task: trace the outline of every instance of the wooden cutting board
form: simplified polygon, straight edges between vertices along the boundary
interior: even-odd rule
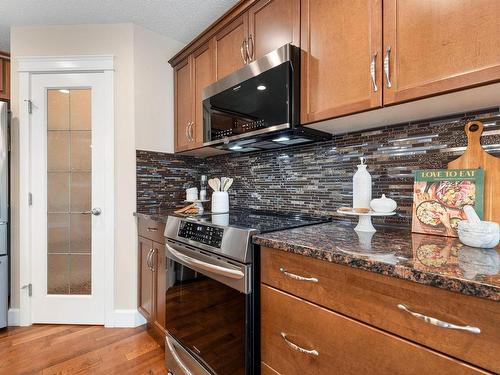
[[[463,155],[448,164],[448,169],[467,169],[482,168],[484,171],[484,216],[483,220],[487,220],[500,222],[500,158],[488,154],[482,147],[480,142],[480,138],[483,131],[483,124],[479,121],[471,121],[466,124],[465,131],[468,138],[468,145]]]

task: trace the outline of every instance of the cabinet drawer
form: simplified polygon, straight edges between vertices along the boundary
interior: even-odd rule
[[[272,249],[262,248],[262,282],[348,316],[450,355],[500,374],[500,329],[500,303],[484,299],[464,295],[391,277],[381,275],[299,255]],[[472,326],[480,328],[480,334],[443,328],[425,322],[398,308],[400,304],[407,306],[410,310],[461,326]],[[309,281],[293,279],[293,274],[314,279]]]
[[[165,223],[160,222],[140,217],[138,219],[138,232],[139,236],[141,236],[162,244],[165,244],[164,232],[165,228]]]
[[[261,289],[262,297],[262,333],[262,361],[281,374],[445,374],[478,374],[483,372],[459,361],[452,359],[428,349],[391,335],[270,287],[263,285]]]

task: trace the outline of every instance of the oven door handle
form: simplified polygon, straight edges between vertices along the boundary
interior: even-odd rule
[[[166,243],[166,248],[172,255],[188,265],[189,266],[207,271],[219,275],[234,279],[240,279],[244,278],[244,274],[241,270],[236,270],[212,264],[193,258],[182,253],[176,250],[167,244]]]
[[[169,350],[173,357],[175,361],[184,372],[187,375],[193,375],[192,373],[182,361],[178,355],[167,334],[166,338],[166,342]]]

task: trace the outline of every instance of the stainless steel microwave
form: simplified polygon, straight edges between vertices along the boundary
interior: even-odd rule
[[[204,145],[226,150],[244,152],[275,148],[331,138],[331,135],[312,129],[300,127],[300,48],[288,44],[267,54],[230,75],[206,87],[203,92],[203,113]]]

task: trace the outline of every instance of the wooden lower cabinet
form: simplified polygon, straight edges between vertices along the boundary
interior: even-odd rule
[[[167,273],[165,243],[163,234],[165,229],[165,223],[155,221],[143,218],[139,218],[138,223],[138,298],[138,310],[155,330],[159,334],[163,336],[166,332],[165,325],[165,300],[167,281]]]
[[[442,353],[496,373],[500,373],[500,329],[500,304],[495,301],[459,294],[445,290],[349,267],[309,257],[268,248],[263,248],[261,259],[262,268],[261,281],[265,284],[390,333]],[[399,309],[400,304],[413,311],[457,325],[479,327],[480,333],[473,333],[460,330],[445,329],[416,318],[406,311]],[[288,277],[292,274],[317,280],[316,282],[307,282]],[[287,274],[281,271],[286,270]]]
[[[149,260],[153,245],[153,241],[139,236],[138,244],[139,262],[139,273],[138,277],[139,283],[138,289],[139,293],[138,298],[138,309],[148,322],[152,321],[154,304],[153,295],[153,273],[150,267]]]
[[[301,374],[416,374],[479,374],[484,372],[466,364],[344,316],[263,284],[261,290],[261,319],[262,362],[279,373],[288,375]],[[274,374],[269,368],[264,373]]]
[[[167,283],[166,279],[167,275],[165,245],[156,243],[152,243],[155,250],[154,262],[153,266],[155,271],[154,280],[154,300],[155,302],[153,323],[158,330],[166,333],[165,327],[166,319],[165,313],[166,309],[166,295]]]

